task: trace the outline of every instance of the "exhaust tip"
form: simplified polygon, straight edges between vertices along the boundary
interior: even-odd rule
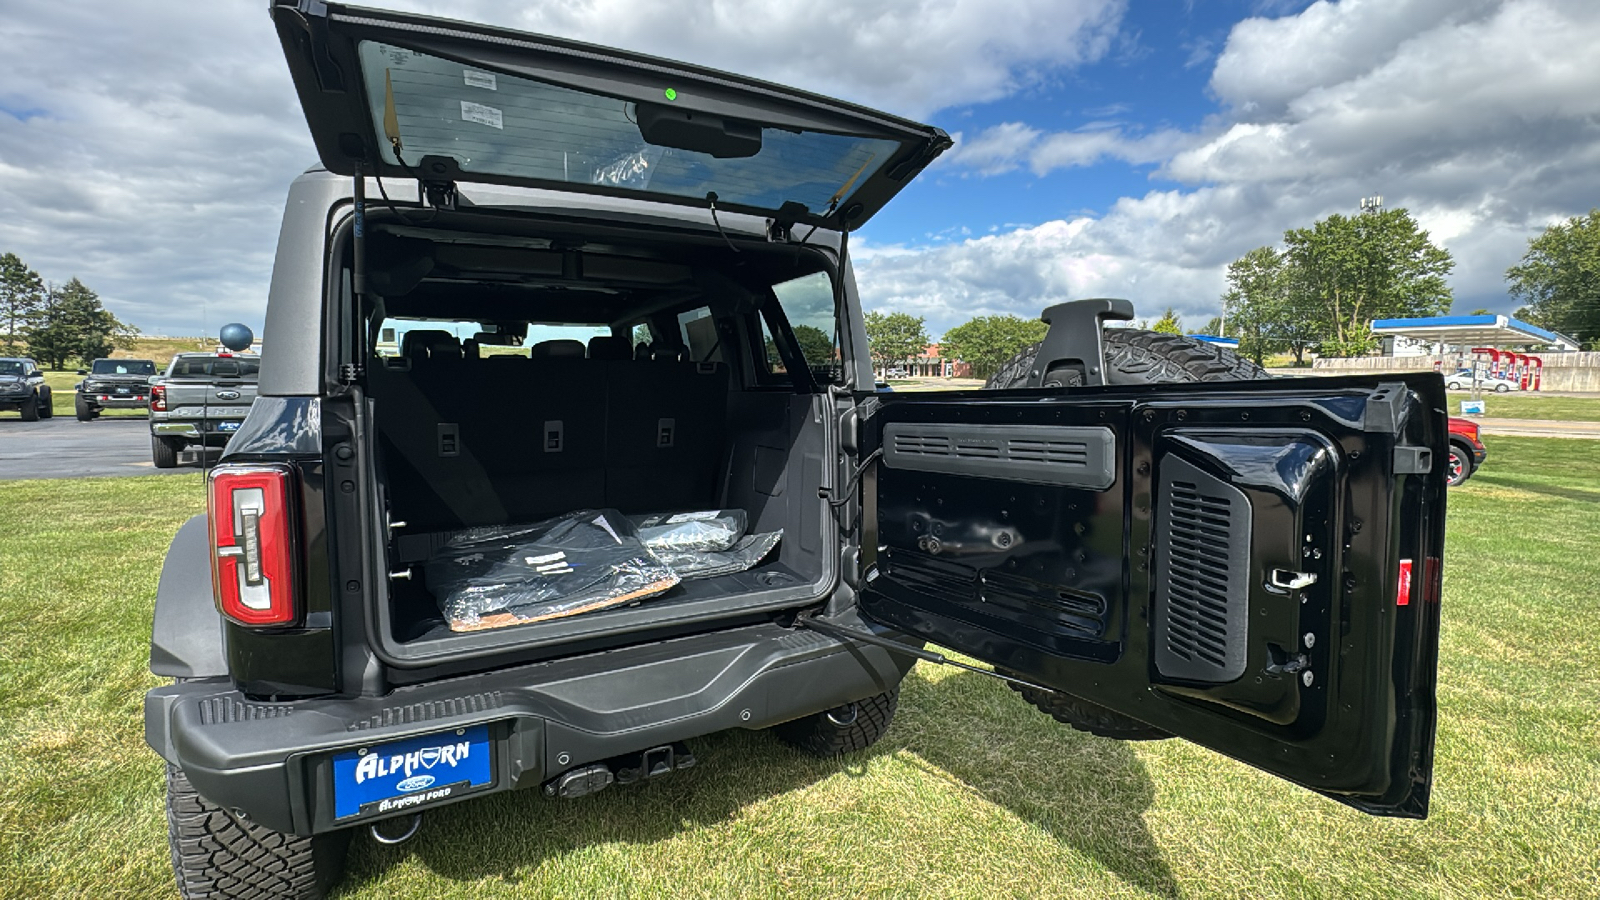
[[[418,833],[422,820],[422,813],[414,813],[407,817],[387,820],[380,822],[374,823],[368,828],[372,837],[378,843],[389,846],[398,845],[410,840]],[[381,829],[386,825],[397,823],[404,823],[404,829],[397,835],[385,835]]]

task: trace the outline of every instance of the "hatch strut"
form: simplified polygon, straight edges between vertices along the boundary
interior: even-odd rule
[[[940,665],[947,665],[998,679],[1018,686],[1055,693],[1054,689],[1032,682],[948,658],[942,654],[882,637],[867,631],[827,622],[812,617],[802,616],[797,618],[795,624],[841,640],[856,641],[873,645],[920,660]]]

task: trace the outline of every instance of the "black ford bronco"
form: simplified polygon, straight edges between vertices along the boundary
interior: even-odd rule
[[[1431,782],[1447,438],[1444,388],[1437,374],[1281,380],[1186,338],[1101,326],[1132,315],[1126,301],[1079,301],[1045,311],[1051,332],[979,391],[877,393],[849,253],[849,236],[951,143],[940,130],[848,104],[708,69],[547,37],[309,0],[274,0],[270,10],[322,162],[291,186],[272,279],[257,399],[209,478],[209,512],[181,528],[165,560],[155,614],[151,670],[174,681],[147,694],[146,739],[167,762],[171,855],[185,896],[316,896],[337,876],[353,832],[403,838],[429,808],[518,788],[563,798],[673,772],[694,760],[684,742],[725,728],[766,729],[802,750],[826,756],[869,746],[891,724],[901,679],[918,660],[967,666],[1002,678],[1061,723],[1115,738],[1184,737],[1374,815],[1425,817]],[[779,541],[770,554],[710,578],[671,572],[601,603],[523,617],[505,611],[579,574],[593,545],[561,547],[556,532],[635,548],[634,516],[736,517]],[[651,554],[630,551],[596,567],[603,579],[661,570]],[[491,575],[463,583],[441,558]],[[503,613],[461,612],[486,597]]]

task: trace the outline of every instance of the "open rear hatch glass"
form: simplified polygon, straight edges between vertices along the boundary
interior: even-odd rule
[[[337,174],[367,173],[441,183],[482,182],[618,196],[724,209],[837,229],[857,229],[951,143],[944,131],[847,103],[710,69],[555,38],[418,16],[299,0],[278,0],[271,10],[323,165]]]

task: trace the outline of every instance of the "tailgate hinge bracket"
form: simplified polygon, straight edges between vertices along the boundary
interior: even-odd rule
[[[1041,319],[1050,326],[1023,383],[1019,387],[1034,388],[1042,387],[1051,368],[1060,364],[1072,367],[1081,366],[1083,386],[1106,385],[1102,328],[1107,320],[1130,321],[1135,317],[1132,301],[1118,298],[1095,298],[1059,304],[1042,311]]]

